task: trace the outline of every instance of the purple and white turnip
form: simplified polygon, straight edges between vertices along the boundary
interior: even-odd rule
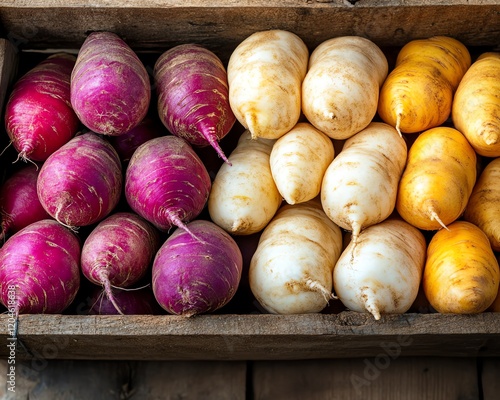
[[[232,237],[221,228],[209,221],[199,219],[188,224],[188,228],[199,240],[192,237],[186,230],[178,229],[166,240],[157,253],[153,263],[152,278],[152,286],[155,297],[160,306],[170,313],[189,317],[194,315],[216,311],[228,303],[237,291],[241,278],[243,263],[241,251]]]
[[[46,58],[20,78],[15,84],[8,100],[5,111],[5,125],[6,131],[21,159],[35,161],[45,161],[49,155],[66,143],[75,136],[80,126],[80,122],[71,105],[70,98],[70,76],[75,63],[75,56],[64,53],[57,53]]]
[[[110,214],[120,200],[123,180],[121,163],[115,150],[108,142],[92,132],[88,132],[74,138],[51,155],[42,166],[37,181],[37,191],[40,202],[49,215],[66,226],[71,227],[87,226],[98,222]]]
[[[110,32],[92,32],[87,37],[80,49],[71,76],[71,103],[76,113],[83,124],[92,131],[100,134],[113,136],[124,134],[139,124],[146,117],[151,97],[151,86],[147,70],[135,52],[117,34]]]
[[[182,44],[169,49],[161,55],[155,64],[154,75],[158,97],[158,111],[160,119],[172,134],[183,138],[193,145],[198,146],[204,146],[211,145],[223,160],[228,162],[226,157],[218,142],[228,134],[235,122],[236,118],[229,104],[229,91],[225,67],[215,53],[201,46],[194,44]]]
[[[134,213],[126,212],[117,212],[103,220],[90,232],[83,245],[81,257],[81,267],[84,276],[93,283],[102,286],[109,301],[114,305],[118,312],[123,313],[115,296],[117,291],[112,291],[112,287],[117,288],[129,288],[145,276],[159,247],[159,233],[151,224]]]
[[[72,231],[51,219],[45,219],[29,225],[10,237],[0,249],[0,302],[13,311],[13,315],[25,314],[60,313],[68,307],[77,294],[80,284],[80,263],[81,245],[80,240]]]
[[[167,231],[175,226],[188,229],[185,224],[198,217],[204,208],[208,198],[211,187],[211,180],[206,168],[189,143],[185,140],[175,136],[169,135],[150,140],[139,147],[134,153],[127,168],[125,178],[125,196],[130,208],[162,231]]]

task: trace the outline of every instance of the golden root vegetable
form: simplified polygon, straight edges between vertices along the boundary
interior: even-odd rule
[[[384,54],[376,44],[365,38],[357,36],[343,36],[330,39],[323,42],[311,53],[308,70],[302,86],[302,110],[308,121],[333,139],[346,139],[365,128],[372,120],[377,111],[380,87],[388,74],[388,63]]]
[[[465,137],[457,129],[446,127],[435,127],[420,134],[409,149],[407,163],[399,184],[396,206],[396,210],[405,220],[419,229],[428,230],[436,230],[446,226],[460,217],[464,211],[476,181],[477,170],[476,168],[477,156]]]
[[[478,154],[488,157],[500,157],[500,52],[488,52],[481,55],[471,66],[465,74],[460,83],[454,97],[452,109],[452,118],[455,128],[464,134]]]
[[[487,236],[494,251],[500,251],[500,158],[495,158],[486,165],[474,187],[464,213],[464,219],[476,225],[484,231]]]
[[[309,51],[301,38],[291,32],[276,29],[272,30],[255,32],[240,43],[233,52],[230,57],[227,68],[227,72],[229,88],[229,101],[234,114],[239,122],[251,132],[252,138],[258,138],[277,139],[290,130],[298,122],[301,112],[301,86],[307,70]]]
[[[221,166],[214,179],[208,201],[208,210],[212,221],[231,234],[240,235],[248,235],[261,231],[273,217],[281,204],[282,198],[274,182],[270,167],[270,154],[275,141],[268,139],[252,139],[250,133],[247,129],[239,139],[236,147],[231,153],[228,159],[231,164],[225,163]]]
[[[423,269],[425,261],[426,241],[421,231],[404,221],[396,218],[389,218],[380,223],[368,227],[361,232],[357,242],[351,241],[339,258],[334,269],[333,277],[335,293],[345,306],[354,311],[371,313],[376,320],[380,320],[382,314],[401,313],[408,311],[417,298]]]
[[[270,155],[270,165],[273,178],[280,193],[288,204],[296,204],[310,200],[319,195],[324,174],[328,166],[334,158],[334,147],[332,141],[329,137],[306,122],[299,122],[296,126],[275,142]]]
[[[456,221],[448,226],[448,230],[443,229],[435,233],[428,246],[427,259],[424,271],[422,284],[427,298],[434,309],[441,313],[449,313],[466,314],[483,312],[491,306],[497,295],[499,286],[500,275],[499,266],[486,235],[478,226],[466,221]]]
[[[372,122],[365,129],[346,140],[341,151],[328,167],[324,175],[321,190],[321,201],[326,215],[342,228],[352,231],[352,240],[356,241],[361,230],[366,227],[380,222],[389,217],[394,210],[397,196],[398,184],[405,166],[407,155],[407,148],[405,142],[394,128],[387,124],[379,122]]]
[[[399,52],[394,69],[390,72],[381,88],[378,109],[379,116],[387,123],[395,127],[399,131],[405,133],[414,133],[419,132],[442,125],[449,117],[452,109],[453,95],[465,73],[471,64],[471,58],[467,47],[454,38],[442,36],[436,36],[431,38],[409,41]]]
[[[251,260],[249,271],[249,282],[251,290],[258,302],[270,313],[283,314],[316,313],[324,309],[332,297],[332,274],[334,266],[340,255],[342,247],[342,231],[324,213],[318,200],[314,200],[294,205],[285,204],[278,211],[272,220],[263,231],[257,248]]]

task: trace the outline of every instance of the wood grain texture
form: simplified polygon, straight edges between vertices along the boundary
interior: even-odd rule
[[[474,400],[479,399],[479,386],[477,381],[476,362],[475,358],[438,358],[432,357],[422,358],[418,357],[394,358],[378,356],[373,358],[353,359],[293,361],[286,362],[278,361],[255,362],[253,366],[253,387],[255,400],[303,400],[352,400],[356,399],[384,400],[403,399],[410,400],[431,399],[442,400]]]
[[[481,380],[483,395],[483,400],[494,400],[498,399],[500,391],[500,358],[485,358],[481,360]]]
[[[0,0],[0,22],[4,36],[15,37],[22,49],[79,48],[90,31],[99,30],[109,30],[121,35],[136,51],[161,51],[181,43],[194,42],[210,48],[225,61],[238,43],[256,31],[275,28],[289,30],[299,35],[311,49],[328,38],[345,35],[360,35],[368,38],[381,46],[400,46],[412,39],[440,35],[453,36],[469,46],[497,46],[500,42],[500,4],[496,1],[432,1],[428,0],[392,1],[383,0],[350,2],[346,1],[284,0],[270,2],[266,0],[225,1],[221,0],[208,2],[201,0],[192,0],[180,2],[172,0],[164,1],[150,0],[139,3],[130,0],[64,1],[60,0],[42,1],[22,1]],[[460,24],[455,20],[460,16]]]
[[[31,358],[48,359],[213,360],[255,360],[333,358],[377,356],[386,346],[396,347],[401,355],[470,356],[500,356],[500,313],[486,313],[468,316],[428,314],[385,315],[380,321],[375,321],[370,315],[352,312],[342,312],[336,315],[323,314],[280,316],[264,314],[258,315],[209,315],[186,318],[168,315],[162,316],[100,316],[52,315],[21,315],[19,323],[19,338],[31,352]],[[6,318],[4,314],[0,319],[0,340],[5,341],[8,336]],[[8,354],[5,346],[0,348],[0,356]],[[19,357],[30,357],[20,349]]]
[[[26,361],[17,364],[15,393],[6,390],[6,361],[0,360],[0,398],[5,400],[24,399],[51,400],[107,400],[111,399],[122,400],[130,399],[167,400],[192,399],[217,400],[244,400],[246,391],[246,362],[155,362],[51,360],[42,363]]]
[[[0,116],[3,118],[4,105],[8,91],[10,88],[17,73],[18,59],[16,50],[13,44],[7,40],[0,37]]]

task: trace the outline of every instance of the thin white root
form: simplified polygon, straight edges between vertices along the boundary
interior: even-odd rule
[[[449,231],[449,229],[442,221],[437,214],[433,209],[430,209],[429,212],[430,217],[431,221],[436,221],[445,229]]]
[[[308,279],[304,281],[308,288],[320,293],[324,296],[325,300],[327,303],[332,299],[337,299],[337,298],[333,293],[328,290],[320,283],[311,279]]]

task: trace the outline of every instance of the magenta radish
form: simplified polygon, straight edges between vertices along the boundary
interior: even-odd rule
[[[117,35],[111,32],[92,32],[87,37],[80,49],[71,76],[71,103],[76,113],[84,125],[94,132],[112,136],[124,134],[139,124],[146,117],[151,97],[151,87],[148,74],[143,64],[134,51]]]
[[[123,178],[121,164],[118,156],[112,145],[91,131],[74,138],[51,155],[41,167],[37,183],[37,191],[40,202],[49,215],[64,225],[70,227],[88,226],[100,221],[110,214],[118,203],[121,195]]]
[[[107,138],[117,152],[123,164],[127,164],[135,151],[140,145],[151,139],[161,136],[167,135],[169,132],[158,122],[149,117],[144,118],[138,125],[126,133],[118,136],[110,136]]]
[[[66,143],[75,136],[80,126],[80,122],[71,105],[70,98],[70,76],[75,63],[75,57],[65,53],[59,53],[50,56],[25,74],[16,82],[10,95],[5,112],[5,123],[6,131],[21,159],[36,161],[45,161],[49,155]]]
[[[14,315],[23,314],[60,313],[68,307],[75,297],[80,285],[80,264],[81,244],[79,239],[72,231],[51,219],[45,219],[29,225],[10,237],[0,249],[0,302],[12,310]]]
[[[221,228],[208,220],[195,220],[188,224],[189,230],[202,240],[196,240],[187,232],[178,228],[164,243],[158,251],[153,263],[152,276],[152,286],[155,297],[160,306],[170,313],[185,316],[191,316],[215,311],[227,304],[232,298],[236,292],[240,282],[243,264],[241,251],[232,237]]]
[[[154,68],[154,76],[158,94],[158,113],[163,123],[172,134],[183,138],[193,145],[198,146],[204,146],[211,145],[223,160],[228,162],[226,157],[218,142],[228,134],[237,119],[231,109],[228,98],[229,93],[226,71],[220,59],[211,51],[198,45],[192,44],[183,44],[172,48],[162,54],[157,61]]]
[[[126,290],[112,289],[114,301],[122,312],[122,315],[152,315],[165,313],[158,303],[157,303],[150,286],[138,289]],[[90,308],[88,312],[91,315],[119,315],[117,308],[103,292],[101,288],[97,287],[91,291],[88,300]]]
[[[129,212],[117,212],[104,219],[92,230],[84,242],[81,254],[81,266],[83,274],[89,281],[103,287],[107,297],[120,314],[122,312],[111,288],[127,288],[133,285],[143,278],[148,270],[159,247],[159,233],[150,223],[137,215]]]
[[[139,147],[134,153],[127,168],[125,178],[125,197],[131,209],[162,231],[167,231],[174,226],[188,229],[185,224],[196,218],[205,207],[211,187],[210,177],[204,165],[189,143],[185,139],[170,135],[150,140]]]
[[[37,180],[39,172],[38,166],[30,164],[18,170],[9,177],[7,179],[0,188],[0,212],[2,216],[0,239],[2,239],[9,234],[18,232],[21,229],[37,221],[48,218],[49,216],[41,204],[37,196]]]

